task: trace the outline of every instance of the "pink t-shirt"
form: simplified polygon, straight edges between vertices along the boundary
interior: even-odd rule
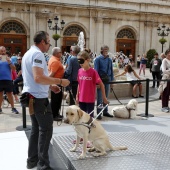
[[[96,102],[95,101],[96,88],[96,84],[98,84],[102,81],[101,80],[97,72],[97,71],[92,68],[88,69],[89,70],[84,70],[82,67],[80,70],[79,68],[78,75],[79,92],[79,102],[92,103]]]

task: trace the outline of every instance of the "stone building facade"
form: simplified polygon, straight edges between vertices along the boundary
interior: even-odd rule
[[[156,49],[161,54],[161,45],[159,42],[160,37],[157,33],[157,28],[163,24],[165,24],[168,28],[170,25],[170,0],[61,0],[9,0],[0,0],[0,45],[6,46],[12,53],[21,51],[23,55],[27,49],[33,44],[33,37],[36,31],[41,30],[47,31],[50,35],[52,44],[54,47],[55,43],[51,36],[57,31],[49,30],[47,21],[50,17],[53,21],[52,25],[54,26],[54,17],[58,15],[59,21],[58,27],[63,19],[65,22],[64,30],[59,30],[56,32],[62,36],[57,42],[58,46],[62,47],[63,51],[69,51],[70,46],[77,43],[78,37],[80,32],[83,31],[85,39],[85,46],[94,52],[99,53],[101,45],[106,44],[110,47],[110,51],[114,53],[122,50],[126,55],[132,54],[135,59],[138,54],[146,53],[147,50],[152,48]],[[165,45],[164,50],[169,47],[169,37],[166,36],[167,41]]]

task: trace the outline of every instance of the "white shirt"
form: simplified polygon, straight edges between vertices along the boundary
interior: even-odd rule
[[[36,83],[34,80],[32,68],[36,66],[42,68],[44,71],[44,75],[48,76],[48,72],[47,63],[46,63],[44,54],[41,51],[37,46],[33,45],[25,54],[22,60],[22,73],[24,84],[23,90],[22,93],[27,92],[28,92],[36,98],[47,98],[48,96],[49,85],[44,85]]]
[[[128,73],[130,72],[128,72],[126,73],[127,81],[137,80],[137,79],[134,74],[133,72]]]

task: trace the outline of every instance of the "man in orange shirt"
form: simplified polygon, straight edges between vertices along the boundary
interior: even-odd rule
[[[63,78],[64,74],[64,68],[61,62],[62,53],[60,48],[58,47],[54,47],[52,50],[52,56],[49,60],[48,64],[49,76],[52,77],[59,78]],[[51,91],[51,105],[53,116],[53,120],[61,120],[62,116],[60,114],[61,105],[62,101],[62,90],[61,86],[59,86],[60,90],[60,92],[58,93],[53,93],[55,92]]]

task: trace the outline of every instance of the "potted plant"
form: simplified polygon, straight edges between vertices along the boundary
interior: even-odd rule
[[[58,34],[54,34],[52,37],[53,39],[57,41],[61,36]]]
[[[164,38],[162,38],[158,41],[162,44],[163,44],[167,42],[168,41]]]

